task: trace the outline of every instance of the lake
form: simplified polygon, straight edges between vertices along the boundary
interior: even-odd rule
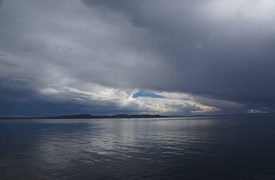
[[[132,179],[275,179],[275,115],[248,115],[242,116],[198,117],[142,119],[33,119],[11,120],[0,120],[0,179]]]

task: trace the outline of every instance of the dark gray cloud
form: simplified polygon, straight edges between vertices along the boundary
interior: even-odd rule
[[[275,99],[274,91],[275,85],[272,81],[275,76],[274,68],[275,64],[274,42],[275,34],[269,30],[275,28],[271,24],[275,19],[274,13],[270,11],[274,8],[274,2],[264,2],[252,5],[252,2],[244,1],[242,5],[247,6],[257,6],[264,9],[238,9],[239,2],[224,3],[224,5],[236,4],[236,9],[224,14],[225,18],[211,17],[211,13],[215,14],[215,12],[208,12],[210,3],[220,3],[216,1],[190,1],[186,0],[175,3],[171,3],[167,1],[130,1],[117,3],[112,1],[94,1],[84,0],[85,4],[95,7],[101,5],[124,14],[136,25],[148,29],[151,33],[152,38],[159,52],[167,59],[165,63],[165,73],[161,72],[157,73],[161,79],[161,83],[148,78],[149,82],[141,82],[133,81],[139,83],[145,87],[153,88],[157,87],[162,90],[189,92],[204,95],[215,98],[223,99],[251,104],[258,104],[270,106]],[[264,15],[256,13],[268,13]],[[217,16],[223,14],[216,13]]]
[[[1,113],[15,111],[16,102],[28,102],[32,108],[37,104],[42,103],[41,107],[54,107],[63,104],[68,105],[56,111],[67,113],[66,107],[72,111],[85,112],[90,108],[102,113],[111,111],[142,112],[151,105],[155,106],[150,112],[164,112],[186,114],[197,111],[210,112],[220,109],[217,113],[238,113],[253,109],[272,111],[275,107],[275,84],[272,82],[275,76],[275,51],[275,3],[269,0],[257,1],[204,0],[200,1],[180,0],[172,3],[167,0],[145,0],[113,1],[109,0],[55,1],[30,0],[22,1],[0,1],[0,79],[1,101],[8,104]],[[156,100],[140,99],[135,103],[130,97],[139,90],[157,93],[168,92],[167,96],[173,96],[174,99]],[[173,93],[179,94],[175,99]],[[184,98],[187,92],[189,98]]]

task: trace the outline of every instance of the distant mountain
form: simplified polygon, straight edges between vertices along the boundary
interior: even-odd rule
[[[109,115],[100,116],[98,115],[82,114],[70,115],[52,116],[44,117],[18,116],[0,116],[0,119],[5,119],[3,120],[10,119],[91,119],[115,118],[156,118],[175,117],[216,117],[239,116],[275,116],[275,114],[273,113],[257,113],[255,114],[242,114],[224,115],[202,115],[184,116],[162,116],[157,114],[157,115],[146,114],[134,115],[123,114]]]
[[[88,114],[80,114],[76,115],[64,115],[60,116],[48,117],[46,118],[64,119],[83,119],[100,118],[154,118],[165,117],[167,116],[154,115],[148,114],[134,115],[120,114],[104,116],[96,116]]]
[[[165,117],[167,116],[154,115],[148,114],[134,115],[120,114],[116,114],[118,115],[108,116],[111,118],[156,118],[161,117]]]

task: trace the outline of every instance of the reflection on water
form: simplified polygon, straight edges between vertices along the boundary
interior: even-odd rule
[[[121,119],[61,120],[0,120],[0,173],[1,179],[102,179],[138,179],[142,178],[153,179],[202,179],[209,178],[238,179],[275,179],[275,157],[274,153],[275,149],[275,120],[273,116],[245,117],[194,118],[146,119]]]

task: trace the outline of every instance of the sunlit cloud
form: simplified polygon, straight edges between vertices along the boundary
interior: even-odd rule
[[[213,0],[212,2],[211,0],[208,6],[210,8],[208,9],[207,10],[218,18],[222,18],[226,19],[231,18],[236,18],[241,19],[248,20],[248,22],[253,21],[258,23],[262,23],[266,21],[268,22],[273,20],[275,16],[274,7],[275,9],[275,4],[274,0],[260,0],[262,1],[254,0],[241,0],[235,1],[225,0],[221,1],[217,0]]]
[[[76,101],[81,101],[88,104],[91,103],[96,104],[102,102],[107,103],[115,103],[117,106],[142,113],[149,114],[147,113],[158,114],[169,114],[185,112],[185,114],[191,114],[210,113],[220,111],[217,107],[206,105],[196,102],[192,96],[187,94],[179,93],[160,92],[156,92],[152,91],[151,94],[160,94],[166,96],[156,96],[152,97],[148,96],[133,97],[133,95],[140,91],[136,89],[132,90],[119,89],[108,87],[103,86],[96,84],[90,84],[85,86],[85,91],[74,87],[51,88],[40,89],[40,93],[41,93],[54,99],[59,99],[65,102]]]

